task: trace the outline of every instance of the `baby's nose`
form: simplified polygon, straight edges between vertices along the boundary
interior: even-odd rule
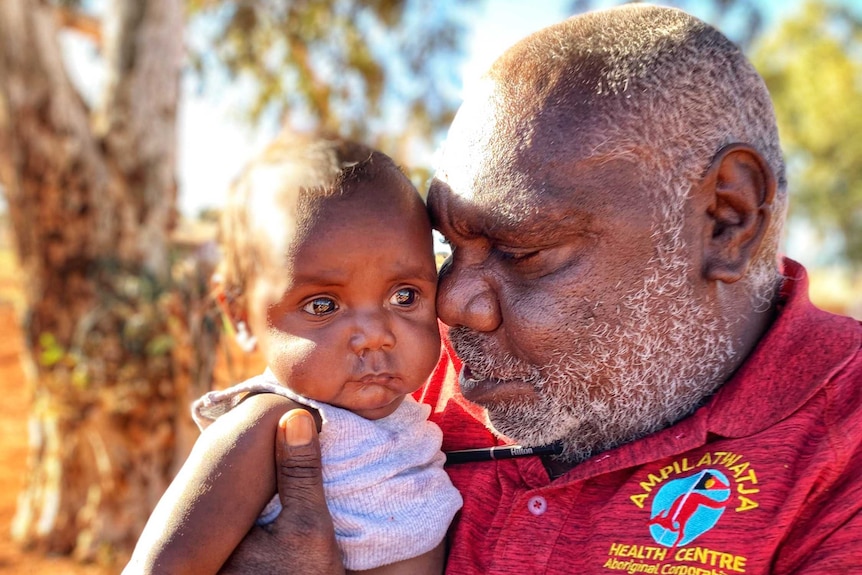
[[[391,349],[397,343],[390,316],[384,309],[371,310],[357,311],[355,320],[350,338],[350,345],[355,354],[362,356],[367,351],[374,351],[384,349]]]

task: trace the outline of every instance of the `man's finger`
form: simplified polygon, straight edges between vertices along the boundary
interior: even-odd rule
[[[308,516],[309,511],[326,511],[326,505],[322,482],[321,459],[319,443],[316,426],[312,415],[304,409],[293,409],[282,416],[279,422],[279,434],[276,442],[277,484],[279,496],[285,513],[292,516]]]
[[[321,455],[316,422],[312,414],[303,409],[293,409],[280,418],[276,442],[277,484],[279,497],[283,508],[274,525],[279,538],[287,538],[292,549],[291,556],[296,557],[301,555],[307,564],[298,572],[334,574],[344,572],[340,552],[337,547],[332,519],[326,504],[322,480]]]
[[[253,527],[219,573],[240,575],[266,573],[295,572],[310,575],[344,575],[344,570],[340,552],[337,546],[331,517],[326,505],[322,482],[320,449],[315,418],[305,409],[294,409],[281,416],[276,434],[275,449],[277,484],[279,496],[283,509],[271,525]]]

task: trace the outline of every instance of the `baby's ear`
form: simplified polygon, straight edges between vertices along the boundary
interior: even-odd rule
[[[702,183],[702,192],[708,195],[710,202],[707,211],[707,225],[704,231],[704,275],[707,279],[732,283],[744,277],[749,264],[758,251],[769,225],[777,184],[772,170],[757,150],[745,144],[733,144],[723,147],[714,158]]]
[[[248,331],[246,323],[246,311],[243,298],[232,293],[234,291],[227,288],[224,281],[224,276],[218,272],[215,272],[210,279],[210,296],[219,310],[225,332],[231,337],[237,338],[240,331],[239,327],[241,323],[244,327],[244,331]]]

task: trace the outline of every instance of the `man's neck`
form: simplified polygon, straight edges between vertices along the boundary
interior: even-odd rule
[[[553,456],[544,456],[540,458],[549,476],[552,481],[560,477],[565,474],[576,466],[579,462],[565,461]]]

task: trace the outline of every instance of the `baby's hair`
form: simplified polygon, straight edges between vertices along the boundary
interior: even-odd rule
[[[245,168],[229,190],[226,204],[222,214],[219,240],[222,247],[222,263],[218,272],[224,289],[229,294],[236,295],[245,292],[249,280],[259,275],[259,267],[263,261],[260,230],[268,226],[283,230],[289,217],[295,218],[291,225],[298,230],[321,199],[336,196],[346,197],[361,188],[360,184],[385,176],[401,178],[412,188],[410,182],[398,166],[386,155],[367,146],[350,140],[328,136],[309,136],[286,132],[279,136],[255,159]]]

